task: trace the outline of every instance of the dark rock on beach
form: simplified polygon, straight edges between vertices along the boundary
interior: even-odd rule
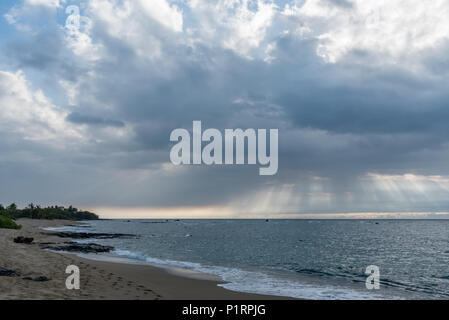
[[[125,238],[134,238],[138,237],[136,235],[128,234],[122,234],[116,233],[118,234],[102,233],[88,233],[66,232],[42,232],[42,234],[49,236],[57,236],[63,238],[84,239],[104,239]]]
[[[34,238],[29,238],[21,236],[14,238],[14,242],[16,243],[27,244],[31,244],[34,240]]]
[[[20,273],[16,271],[3,268],[4,267],[0,267],[0,276],[13,277],[21,276],[20,275]]]
[[[24,277],[23,280],[27,280],[37,282],[44,282],[52,280],[50,279],[45,276],[41,276],[34,278],[27,276],[29,277]]]
[[[75,252],[84,253],[104,253],[109,252],[115,248],[111,246],[105,246],[97,244],[91,243],[82,243],[70,242],[66,242],[61,245],[48,245],[42,246],[42,249],[45,249],[57,251]]]

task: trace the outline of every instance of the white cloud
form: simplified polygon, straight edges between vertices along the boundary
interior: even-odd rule
[[[362,186],[365,190],[365,196],[370,195],[375,198],[387,199],[401,203],[434,202],[447,200],[447,193],[449,190],[449,177],[440,175],[422,175],[410,173],[404,174],[395,174],[391,175],[385,174],[369,173],[360,178]]]
[[[54,104],[40,89],[34,90],[32,89],[23,72],[19,70],[15,73],[0,71],[0,114],[0,132],[13,133],[18,134],[21,139],[49,145],[57,148],[98,146],[99,144],[120,143],[128,143],[135,136],[131,125],[120,128],[104,126],[91,126],[73,123],[67,120],[69,111]],[[80,94],[76,85],[62,80],[60,84],[67,92],[71,101],[77,101]]]
[[[242,56],[249,58],[253,57],[252,50],[260,48],[266,36],[268,28],[272,25],[277,6],[272,1],[258,0],[221,0],[213,2],[205,0],[190,0],[189,5],[192,14],[196,20],[196,25],[192,26],[193,33],[198,41],[214,45],[219,45],[225,48],[230,49]]]
[[[182,12],[175,5],[170,5],[168,1],[164,0],[154,0],[150,1],[144,0],[139,0],[135,2],[138,2],[143,9],[143,10],[148,16],[157,21],[162,25],[176,32],[181,32],[183,28],[183,19]]]
[[[155,21],[160,25],[174,32],[181,32],[183,28],[183,16],[181,10],[176,6],[169,3],[165,0],[156,0],[148,1],[142,0],[134,1],[126,0],[122,1],[110,0],[100,0],[96,1],[89,1],[88,10],[92,17],[108,24],[110,33],[119,36],[131,36],[135,33],[144,34],[152,34],[155,30],[144,29],[145,24],[148,20]],[[139,15],[143,14],[144,19]]]
[[[432,48],[447,40],[449,36],[449,22],[447,18],[449,14],[449,3],[444,0],[437,0],[429,2],[414,0],[405,2],[398,0],[385,0],[373,1],[355,0],[351,1],[352,6],[339,6],[331,1],[321,0],[317,1],[307,1],[302,7],[287,6],[283,12],[285,16],[296,17],[299,22],[297,26],[298,28],[304,24],[310,32],[307,36],[319,39],[317,54],[327,61],[333,63],[337,62],[353,49],[382,55],[383,61],[397,63],[404,62],[404,58],[411,57],[416,58],[415,54],[423,50]]]
[[[265,38],[267,28],[269,28],[272,22],[273,17],[275,13],[275,7],[273,3],[266,3],[262,1],[258,1],[258,7],[257,11],[250,11],[245,0],[242,5],[237,9],[235,15],[231,17],[228,22],[231,31],[228,38],[225,41],[225,46],[230,48],[237,52],[246,54],[253,48],[257,48]]]
[[[23,73],[19,71],[15,73],[0,71],[0,112],[0,122],[1,130],[9,133],[14,132],[20,134],[23,139],[35,141],[52,143],[65,141],[64,143],[80,141],[83,137],[82,131],[65,121],[67,112],[57,107],[45,96],[41,90],[32,90]]]
[[[38,6],[54,7],[59,8],[63,5],[62,4],[66,2],[66,0],[25,0],[25,5]]]
[[[150,60],[162,58],[162,38],[167,41],[168,33],[179,30],[180,24],[182,30],[182,15],[177,17],[181,20],[174,19],[181,12],[175,7],[167,7],[159,3],[159,8],[163,8],[162,12],[171,17],[162,24],[161,16],[155,20],[156,14],[155,9],[144,9],[140,4],[135,1],[126,1],[118,2],[114,0],[99,0],[90,2],[86,11],[92,21],[106,31],[110,36],[119,40],[133,49],[137,56]],[[154,23],[160,28],[155,27]]]
[[[25,0],[19,4],[14,6],[6,13],[3,16],[9,24],[14,25],[18,30],[35,35],[39,32],[36,31],[42,27],[42,26],[29,21],[29,19],[35,22],[36,14],[43,14],[39,9],[44,9],[52,14],[56,12],[57,9],[61,9],[66,0]]]
[[[95,62],[101,58],[101,52],[102,48],[101,44],[95,43],[94,42],[91,36],[91,29],[92,25],[90,19],[84,16],[80,16],[80,28],[68,27],[66,25],[65,30],[66,33],[65,38],[67,47],[71,49],[74,54],[88,62]]]
[[[317,0],[313,1],[291,1],[283,7],[272,0],[191,0],[183,2],[188,9],[188,18],[173,1],[165,0],[122,0],[90,0],[87,4],[85,13],[93,22],[103,26],[109,34],[129,44],[138,55],[150,59],[160,58],[164,57],[163,42],[185,43],[194,46],[198,44],[229,49],[246,58],[264,60],[268,63],[276,59],[276,39],[288,34],[298,37],[317,40],[316,54],[329,63],[339,62],[348,54],[355,51],[368,53],[367,58],[360,55],[360,59],[378,59],[370,63],[387,63],[400,64],[412,68],[419,64],[422,52],[445,44],[449,36],[449,3],[444,0],[437,0],[427,3],[416,0],[409,0],[406,6],[403,1],[395,0],[363,1],[364,0],[340,1]],[[101,56],[100,50],[88,30],[69,36],[67,43],[74,53],[90,60],[98,60]],[[49,8],[62,8],[66,0],[25,0],[23,7],[14,7],[5,17],[9,23],[16,25],[24,30],[29,27],[17,21],[26,6],[45,6]],[[162,29],[155,28],[154,23],[162,27]]]

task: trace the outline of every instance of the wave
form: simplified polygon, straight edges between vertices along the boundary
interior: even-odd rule
[[[84,225],[76,225],[78,226],[73,225],[57,227],[41,227],[42,230],[48,231],[67,232],[81,233],[86,232],[86,228],[91,228],[91,226],[86,224]],[[91,232],[94,233],[96,232]]]
[[[138,252],[116,249],[112,253],[118,256],[136,260],[160,267],[167,267],[182,268],[220,277],[225,283],[218,286],[232,291],[288,297],[317,300],[321,299],[344,300],[356,299],[361,300],[386,299],[386,297],[375,293],[348,288],[329,286],[306,284],[290,279],[284,279],[280,276],[273,275],[262,272],[249,271],[236,268],[203,265],[198,263],[172,260],[164,260],[148,256]]]

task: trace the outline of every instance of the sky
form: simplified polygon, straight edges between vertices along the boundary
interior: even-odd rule
[[[449,211],[449,8],[448,1],[436,0],[431,2],[388,0],[301,0],[281,1],[259,0],[29,0],[14,1],[2,0],[0,9],[0,203],[72,205],[97,212],[103,217],[189,217],[212,218],[317,217],[352,216],[433,217]],[[204,128],[279,129],[279,170],[275,176],[259,176],[257,166],[175,166],[170,161],[170,132],[177,128],[191,129],[193,120],[201,120]],[[66,8],[74,4],[80,8],[81,26],[76,30],[65,27],[67,17]]]

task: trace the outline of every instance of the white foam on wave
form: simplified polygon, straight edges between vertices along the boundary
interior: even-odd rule
[[[88,232],[92,232],[86,230],[89,225],[81,225],[79,226],[70,226],[52,227],[41,227],[42,230],[50,231],[63,232],[72,232],[79,233]]]
[[[226,283],[218,285],[224,288],[233,291],[260,294],[317,300],[320,299],[337,299],[342,300],[355,299],[362,300],[385,299],[388,298],[372,292],[340,287],[316,285],[300,283],[299,281],[290,279],[284,279],[261,272],[247,271],[241,269],[215,266],[208,266],[197,263],[172,260],[166,260],[150,257],[140,253],[126,250],[114,250],[112,253],[119,256],[137,260],[143,262],[160,267],[181,268],[195,271],[220,277]]]

